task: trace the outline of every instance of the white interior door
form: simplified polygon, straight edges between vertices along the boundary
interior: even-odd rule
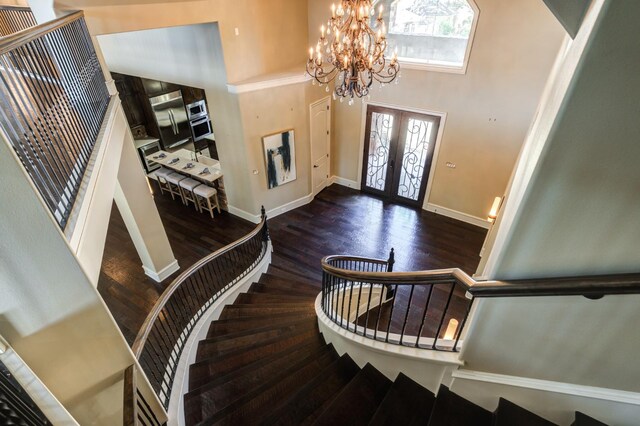
[[[329,181],[329,166],[330,130],[331,106],[329,97],[310,105],[311,161],[312,159],[312,174],[313,194],[314,196],[327,186]]]

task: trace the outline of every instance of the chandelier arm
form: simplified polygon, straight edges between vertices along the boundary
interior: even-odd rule
[[[334,95],[345,97],[362,97],[368,95],[373,82],[388,83],[397,78],[399,66],[394,56],[390,63],[385,57],[387,42],[384,32],[384,21],[380,15],[372,26],[370,12],[373,12],[373,0],[341,0],[331,17],[327,22],[327,29],[322,28],[322,34],[315,49],[310,49],[310,57],[307,63],[307,73],[322,85],[335,81]]]

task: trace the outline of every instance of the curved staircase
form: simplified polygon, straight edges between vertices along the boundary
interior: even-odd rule
[[[402,374],[392,382],[368,363],[362,369],[346,354],[339,356],[332,345],[326,345],[318,327],[313,303],[320,289],[303,276],[273,266],[231,305],[225,307],[219,319],[211,323],[206,339],[199,343],[196,361],[189,370],[189,392],[184,396],[185,424],[255,425],[259,424],[296,425],[303,424],[326,425],[462,425],[495,425],[544,426],[552,423],[502,398],[494,414],[464,399],[442,386],[437,396]],[[574,425],[599,425],[603,424],[578,413]]]

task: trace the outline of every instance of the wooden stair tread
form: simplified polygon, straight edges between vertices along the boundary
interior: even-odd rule
[[[271,283],[267,284],[254,282],[248,289],[248,293],[278,294],[285,295],[294,295],[303,297],[307,297],[311,298],[315,300],[319,291],[313,289],[293,288],[281,286]]]
[[[309,297],[293,295],[273,295],[266,293],[253,292],[251,293],[240,293],[236,299],[235,303],[242,304],[249,304],[253,303],[258,304],[269,303],[267,304],[280,303],[314,303],[313,299]]]
[[[240,351],[229,353],[223,356],[203,360],[199,360],[190,366],[189,375],[190,390],[203,385],[210,379],[219,375],[227,374],[235,370],[262,358],[267,357],[276,353],[282,353],[303,342],[311,343],[315,339],[322,339],[316,330],[313,330],[289,336],[285,339],[276,338],[255,347],[246,349]]]
[[[240,351],[274,339],[296,334],[304,331],[317,330],[318,326],[317,322],[312,317],[305,320],[293,323],[263,328],[252,333],[244,332],[233,335],[228,335],[210,339],[206,339],[200,342],[197,349],[196,360],[204,359],[214,357],[222,356],[228,353]]]
[[[576,411],[575,414],[575,419],[571,426],[606,426],[608,425],[595,419],[583,413]]]
[[[279,277],[296,281],[300,283],[305,284],[312,287],[319,288],[319,281],[314,281],[314,278],[310,278],[305,272],[300,271],[287,267],[290,265],[285,265],[277,259],[272,259],[272,262],[268,270],[268,274],[272,276]],[[322,274],[320,264],[318,261],[318,274],[320,278]]]
[[[207,423],[219,423],[232,425],[243,424],[256,424],[267,414],[272,407],[295,392],[302,385],[311,380],[319,374],[329,365],[339,357],[331,345],[330,350],[322,354],[305,359],[283,370],[266,382],[246,392],[243,396],[214,415],[206,419]]]
[[[307,281],[296,276],[288,276],[276,275],[268,272],[262,274],[258,281],[259,283],[268,284],[278,285],[289,288],[294,289],[312,290],[319,291],[320,289],[318,284],[315,284],[310,281]]]
[[[391,381],[369,364],[366,364],[364,368],[352,379],[336,397],[333,401],[315,421],[313,425],[320,425],[333,426],[340,423],[349,418],[349,425],[366,425],[373,416],[378,407],[391,385]]]
[[[435,399],[435,395],[431,392],[406,376],[400,373],[385,396],[383,400],[369,424],[377,426],[401,424],[405,425],[416,424],[426,424],[429,418]]]
[[[310,424],[334,398],[352,379],[360,370],[356,363],[346,354],[324,369],[321,374],[301,388],[298,392],[282,404],[263,420],[262,424],[293,425]]]
[[[513,425],[524,426],[554,426],[555,424],[503,398],[500,398],[498,406],[495,412],[493,426],[509,426]]]
[[[492,413],[486,410],[450,391],[446,386],[442,385],[436,398],[428,424],[432,426],[446,425],[449,426],[466,426],[470,425],[479,426],[491,426],[492,422]]]
[[[205,418],[215,415],[215,413],[241,397],[247,389],[252,389],[266,382],[276,376],[289,367],[297,364],[306,359],[310,359],[331,351],[329,347],[321,342],[316,342],[311,344],[301,345],[294,347],[289,351],[264,358],[226,375],[212,380],[205,385],[193,390],[186,394],[184,398],[185,404],[185,418],[189,419],[190,424],[198,422]]]
[[[288,303],[283,303],[279,304],[263,304],[257,305],[253,304],[233,305],[226,306],[221,313],[220,318],[225,319],[261,315],[276,314],[297,312],[308,315],[315,315],[314,307],[312,303],[304,304],[296,303],[292,304]]]
[[[278,314],[248,317],[244,317],[218,320],[212,322],[209,327],[207,338],[245,331],[249,331],[263,326],[268,323],[274,325],[300,320],[301,318],[300,314],[296,312],[290,313]],[[303,318],[314,318],[307,316],[303,316]]]
[[[215,330],[203,340],[199,343],[208,343],[219,342],[224,340],[237,338],[254,334],[266,331],[290,326],[294,326],[302,323],[313,324],[318,322],[313,317],[301,316],[296,315],[280,321],[271,321],[271,319],[262,319],[258,322],[251,323],[254,328],[235,331],[231,333],[226,333],[216,334]],[[247,319],[252,317],[243,317]]]

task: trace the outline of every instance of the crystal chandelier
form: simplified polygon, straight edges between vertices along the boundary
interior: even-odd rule
[[[353,104],[353,98],[367,96],[373,83],[377,81],[382,86],[395,80],[399,72],[399,66],[396,52],[389,61],[384,57],[387,46],[385,24],[382,17],[383,5],[379,6],[378,15],[373,28],[370,23],[375,12],[371,0],[341,0],[337,7],[334,3],[331,7],[332,15],[327,26],[321,26],[321,36],[315,48],[310,48],[306,71],[321,85],[326,85],[335,80],[334,99],[351,97],[349,104]]]

